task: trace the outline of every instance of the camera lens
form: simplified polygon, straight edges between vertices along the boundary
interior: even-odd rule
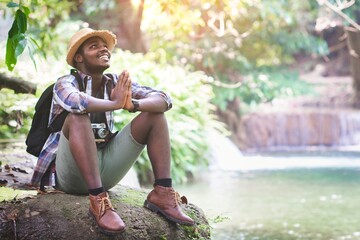
[[[105,139],[108,134],[108,130],[103,128],[100,128],[97,132],[98,136],[103,139],[104,137]]]

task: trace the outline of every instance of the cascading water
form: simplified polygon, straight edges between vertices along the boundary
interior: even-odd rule
[[[324,109],[298,109],[290,111],[251,113],[244,116],[241,121],[242,131],[243,129],[242,141],[247,149],[260,149],[264,150],[278,148],[322,146],[341,146],[356,145],[360,144],[360,111],[354,110]]]

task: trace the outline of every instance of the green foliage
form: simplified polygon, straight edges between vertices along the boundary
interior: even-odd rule
[[[235,1],[231,0],[223,1],[205,1],[197,0],[188,5],[174,2],[165,4],[160,1],[146,1],[147,5],[144,14],[143,27],[151,35],[152,41],[151,50],[156,52],[160,48],[165,49],[168,59],[180,59],[189,63],[198,68],[223,72],[225,67],[240,70],[245,70],[252,66],[279,65],[283,61],[289,61],[295,52],[304,51],[310,53],[323,53],[325,44],[320,38],[315,40],[311,33],[312,29],[307,29],[309,25],[314,23],[313,6],[307,1],[300,2],[287,0],[279,1],[260,1],[256,2],[249,0]],[[242,64],[246,58],[249,64]]]
[[[195,172],[195,166],[205,166],[207,162],[204,156],[206,150],[205,131],[215,123],[212,114],[215,108],[210,101],[225,110],[229,101],[239,98],[247,104],[266,102],[280,96],[294,96],[310,92],[310,86],[299,81],[297,74],[280,68],[279,66],[292,63],[294,54],[312,54],[316,56],[327,54],[326,43],[312,34],[319,6],[313,1],[270,0],[266,1],[240,0],[207,0],[185,1],[146,0],[141,25],[150,48],[149,53],[145,56],[119,52],[114,55],[115,62],[113,66],[121,66],[130,70],[133,75],[133,79],[145,85],[154,86],[171,94],[174,101],[174,108],[167,113],[171,131],[172,144],[172,155],[174,162],[173,174],[177,182],[186,181],[188,175]],[[62,56],[66,50],[66,43],[72,33],[79,29],[83,22],[70,17],[70,11],[85,8],[82,12],[94,14],[100,8],[103,15],[101,19],[106,19],[107,10],[116,7],[115,1],[103,2],[97,0],[85,1],[75,1],[35,0],[31,1],[10,2],[4,7],[5,12],[14,15],[14,21],[10,30],[7,46],[6,64],[9,70],[13,69],[20,55],[27,47],[30,51],[29,56],[34,60],[35,53],[39,53],[43,56]],[[27,127],[18,129],[8,118],[17,121],[17,112],[24,100],[22,95],[14,99],[8,91],[0,91],[1,137],[12,137],[15,131],[26,131]],[[150,168],[150,164],[145,153],[136,165],[141,174],[142,179],[147,179],[146,175]],[[241,83],[240,88],[225,88],[211,85],[207,75],[211,75],[218,82],[229,84]],[[27,105],[23,115],[24,126],[29,126],[32,107]],[[116,115],[118,121],[127,122],[135,115],[122,112]],[[198,69],[202,72],[189,73]],[[355,9],[360,9],[357,1]],[[168,63],[179,67],[169,67]],[[124,125],[118,124],[118,129]],[[351,14],[355,14],[352,8]]]
[[[34,1],[20,1],[20,3],[10,2],[7,3],[4,14],[8,11],[15,16],[11,27],[8,33],[8,37],[6,47],[6,64],[9,71],[13,70],[17,62],[18,57],[24,52],[25,48],[29,50],[29,55],[33,62],[36,69],[35,53],[38,53],[45,58],[49,53],[56,56],[59,52],[56,51],[61,48],[62,44],[53,44],[53,40],[58,40],[62,34],[56,31],[55,28],[62,19],[63,22],[67,18],[70,11],[75,4],[70,1],[57,1],[51,0],[47,1],[39,0]],[[26,2],[23,5],[22,2]]]
[[[227,220],[230,220],[230,218],[226,216],[221,216],[219,215],[213,218],[210,218],[208,219],[210,223],[211,222],[215,224],[221,223]]]
[[[216,0],[176,1],[158,1],[150,0],[145,2],[141,26],[147,38],[151,40],[149,53],[160,63],[168,62],[181,66],[203,71],[217,80],[229,84],[238,83],[243,77],[253,79],[252,72],[259,72],[258,68],[288,64],[293,62],[293,55],[298,53],[320,55],[326,55],[328,51],[326,43],[321,39],[312,34],[317,15],[318,5],[309,0],[305,1],[276,0],[262,1],[242,0],[238,1],[232,0],[220,1]],[[7,9],[16,9],[14,23],[11,32],[21,32],[13,36],[13,41],[8,41],[9,69],[12,69],[19,54],[28,46],[32,59],[36,52],[44,56],[49,55],[58,56],[60,52],[66,51],[62,40],[69,38],[70,29],[76,30],[83,22],[74,20],[77,16],[86,19],[83,15],[74,14],[70,22],[69,14],[76,7],[93,18],[100,17],[105,20],[109,14],[119,10],[119,14],[126,14],[118,9],[118,4],[114,1],[104,2],[93,0],[84,2],[72,1],[26,1],[22,5],[11,2],[7,5]],[[253,96],[253,102],[268,101],[267,95],[272,95],[272,92],[266,93],[261,91],[272,88],[249,89],[254,91],[251,95],[244,89],[236,90],[214,86],[215,97],[213,102],[224,109],[234,96],[238,96],[242,99],[249,99],[249,95]],[[27,20],[29,28],[23,28]],[[33,45],[32,51],[29,46],[29,42]],[[237,95],[244,92],[245,96]],[[28,34],[34,38],[26,37]]]
[[[26,34],[27,28],[27,18],[29,13],[29,9],[27,7],[21,6],[15,3],[11,2],[6,6],[11,8],[16,7],[20,8],[16,11],[13,23],[8,33],[8,38],[6,46],[6,64],[9,70],[12,71],[17,61],[18,55],[22,54],[27,44],[27,38]]]
[[[184,182],[199,169],[207,166],[208,161],[206,157],[207,143],[205,134],[210,129],[216,128],[221,129],[221,124],[215,120],[213,113],[214,107],[209,103],[213,95],[211,87],[206,84],[208,76],[201,72],[189,72],[179,67],[155,64],[149,56],[119,51],[112,55],[113,67],[112,71],[121,72],[121,69],[128,69],[132,75],[132,79],[142,85],[152,86],[157,89],[162,90],[171,96],[173,103],[173,108],[166,113],[169,125],[171,142],[172,158],[172,175],[175,182]],[[141,181],[146,182],[149,180],[148,175],[151,170],[151,164],[145,151],[135,165]],[[116,114],[116,127],[121,128],[132,119],[135,115],[124,111],[122,111]],[[121,66],[120,70],[118,66]]]
[[[118,51],[112,55],[112,66],[108,72],[120,73],[123,69],[127,69],[131,74],[133,80],[138,82],[143,85],[153,86],[154,88],[163,90],[171,95],[173,102],[173,108],[166,113],[170,130],[172,158],[172,175],[175,182],[183,182],[196,173],[196,171],[207,166],[208,160],[206,157],[207,148],[206,133],[209,129],[218,129],[223,130],[223,126],[215,120],[213,113],[215,107],[209,103],[210,99],[214,97],[211,86],[207,84],[208,80],[208,76],[201,72],[190,72],[180,67],[176,67],[165,64],[156,64],[153,60],[151,55],[132,54],[128,52]],[[0,123],[1,133],[0,138],[6,138],[25,137],[30,126],[35,104],[38,96],[36,97],[26,94],[13,94],[12,90],[3,89],[0,92],[0,114],[3,121]],[[145,150],[135,165],[140,180],[144,183],[149,181],[149,174],[151,171],[151,165]],[[126,111],[117,111],[115,115],[116,128],[120,129],[126,124],[133,119],[135,115]],[[14,123],[18,120],[16,115],[20,110],[22,114],[23,127],[17,129],[16,124],[9,124],[9,120]],[[54,70],[50,68],[46,70],[50,73]],[[63,69],[63,75],[69,70]],[[39,88],[38,95],[43,91]],[[49,78],[47,82],[52,82]]]
[[[253,71],[247,75],[242,82],[240,87],[227,89],[225,91],[221,88],[214,88],[214,91],[217,97],[212,99],[213,103],[223,110],[225,110],[227,106],[226,102],[235,100],[236,98],[240,98],[242,102],[248,105],[252,105],[271,101],[276,98],[289,97],[293,97],[312,93],[312,85],[301,81],[297,72],[293,72],[283,68],[278,67],[272,68],[267,68],[263,67]]]
[[[342,10],[343,14],[344,13],[353,20],[359,24],[360,24],[360,20],[358,16],[360,9],[360,2],[358,1],[354,1],[352,5]],[[341,4],[342,1],[330,0],[327,1],[338,8],[339,4],[338,6],[339,2]],[[349,22],[343,20],[343,24],[345,25],[349,25]],[[345,3],[348,2],[352,2],[350,1],[344,1]],[[334,14],[333,16],[329,15],[329,17],[334,17]],[[322,7],[324,7],[323,5]],[[341,8],[341,5],[340,6]]]
[[[14,94],[13,91],[6,89],[2,89],[0,92],[0,139],[8,139],[18,137],[23,137],[27,134],[31,120],[28,116],[32,116],[33,107],[35,104],[36,99],[34,97],[27,94]]]
[[[299,1],[281,0],[259,1],[245,0],[207,1],[197,0],[187,4],[180,2],[146,1],[145,9],[142,26],[151,37],[152,41],[150,51],[158,53],[158,61],[168,61],[185,66],[189,66],[193,69],[202,70],[219,81],[229,84],[237,83],[245,76],[249,80],[242,85],[261,85],[265,87],[257,88],[244,86],[239,89],[218,88],[214,86],[215,97],[212,101],[218,106],[225,110],[228,102],[232,100],[237,96],[248,101],[258,102],[271,100],[277,92],[288,92],[289,86],[280,91],[281,85],[275,84],[280,89],[275,91],[271,88],[272,83],[266,83],[259,81],[253,72],[260,72],[259,68],[289,64],[294,61],[293,55],[297,53],[319,55],[326,55],[328,51],[326,42],[312,34],[316,16],[316,6],[310,1]],[[282,71],[284,75],[279,78],[287,78],[289,74]]]

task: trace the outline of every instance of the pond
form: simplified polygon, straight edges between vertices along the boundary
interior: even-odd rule
[[[220,224],[212,222],[212,240],[239,239],[360,239],[360,213],[359,209],[360,197],[360,153],[355,151],[328,151],[316,152],[294,152],[290,153],[282,152],[244,155],[227,168],[216,167],[211,170],[200,175],[196,181],[183,185],[176,186],[177,191],[187,196],[189,201],[201,207],[209,218],[220,220]]]

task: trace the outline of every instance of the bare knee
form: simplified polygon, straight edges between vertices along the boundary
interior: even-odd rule
[[[149,125],[152,126],[155,124],[167,123],[166,122],[166,118],[164,113],[158,113],[146,112],[142,112],[133,120],[141,123],[142,124],[149,126]]]
[[[149,119],[160,120],[166,119],[165,116],[165,114],[161,112],[143,112],[138,116],[142,115],[147,118]]]
[[[90,126],[91,123],[88,114],[79,114],[69,113],[66,118],[63,126],[62,130],[65,136],[68,138],[69,134],[69,131],[72,131],[82,129],[86,129],[87,126]]]
[[[132,135],[138,142],[142,144],[146,144],[148,141],[148,137],[150,133],[151,132],[155,131],[156,132],[168,131],[167,122],[166,118],[164,113],[159,113],[141,112],[131,123],[131,131]]]

